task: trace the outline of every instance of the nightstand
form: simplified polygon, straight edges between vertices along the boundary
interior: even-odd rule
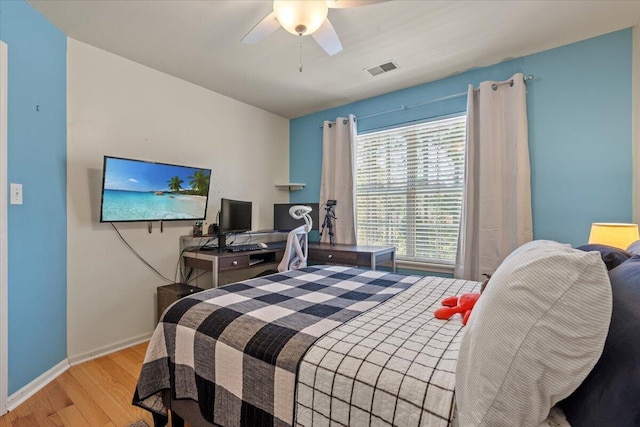
[[[169,285],[159,286],[157,289],[157,322],[159,321],[160,317],[169,306],[183,297],[205,290],[200,288],[183,283],[175,283]]]

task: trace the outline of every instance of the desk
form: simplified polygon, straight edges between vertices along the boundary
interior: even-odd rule
[[[183,261],[185,266],[204,270],[212,272],[212,287],[217,287],[226,284],[256,276],[258,274],[267,270],[277,270],[278,265],[282,258],[285,250],[281,248],[279,249],[263,249],[254,251],[238,252],[220,252],[216,250],[203,251],[195,249],[187,250],[183,252]]]
[[[205,251],[194,249],[183,251],[183,260],[186,267],[201,269],[212,272],[212,286],[216,287],[239,280],[247,279],[267,270],[276,270],[278,265],[284,254],[284,249],[264,249],[253,251],[230,253],[231,252]],[[389,264],[393,271],[396,272],[395,246],[377,246],[316,243],[309,243],[309,249],[308,260],[309,264],[322,264],[343,265],[375,269],[383,263]]]
[[[394,273],[396,270],[395,246],[380,246],[360,245],[338,244],[332,245],[328,243],[309,243],[309,248],[308,259],[309,263],[315,263],[354,266],[368,268],[375,270],[380,264],[389,263]]]

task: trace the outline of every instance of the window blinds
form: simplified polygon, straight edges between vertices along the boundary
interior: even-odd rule
[[[464,161],[466,116],[461,115],[364,134],[358,136],[356,158],[357,176],[356,197],[358,244],[396,245],[398,259],[445,264],[451,264],[455,261],[464,179]]]

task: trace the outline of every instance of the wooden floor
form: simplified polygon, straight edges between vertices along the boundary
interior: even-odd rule
[[[126,427],[142,418],[152,427],[153,423],[150,413],[132,405],[131,402],[146,349],[147,342],[115,353],[74,366],[69,369],[17,408],[0,418],[0,427]]]

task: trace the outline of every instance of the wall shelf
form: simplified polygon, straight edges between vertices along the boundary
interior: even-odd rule
[[[281,184],[275,184],[275,187],[279,189],[284,190],[292,191],[301,190],[305,187],[306,183],[283,183]]]

